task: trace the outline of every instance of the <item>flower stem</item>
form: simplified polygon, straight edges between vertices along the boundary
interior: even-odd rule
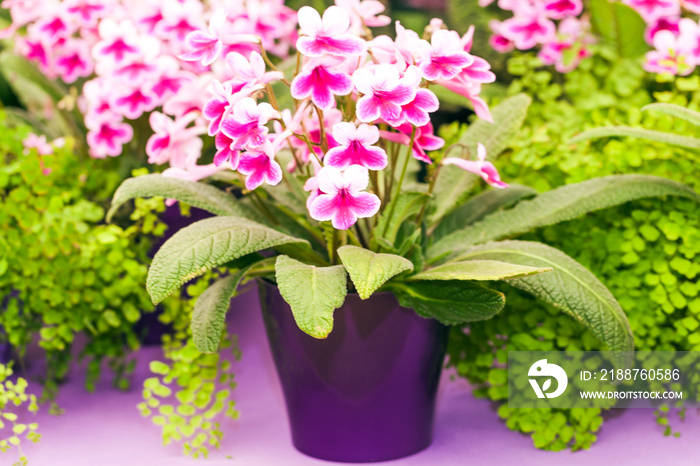
[[[421,223],[425,213],[428,205],[432,197],[432,195],[436,182],[440,169],[443,165],[438,164],[434,171],[432,175],[430,184],[427,193],[428,196],[422,206],[418,216],[416,220],[418,228],[421,228]]]
[[[401,189],[406,173],[408,164],[410,159],[417,129],[414,125],[412,132],[405,159],[400,177],[393,194],[390,202],[388,214],[388,219],[390,219],[393,214],[397,202],[395,201],[400,193]],[[383,230],[382,235],[386,232]],[[386,225],[390,224],[386,221]],[[386,230],[386,227],[383,229]]]
[[[282,73],[274,64],[269,58],[265,49],[262,45],[262,41],[260,41],[260,45],[261,55],[263,59],[269,68],[275,71]],[[281,80],[283,83],[289,87],[291,87],[291,83],[285,78],[283,73],[283,76]]]

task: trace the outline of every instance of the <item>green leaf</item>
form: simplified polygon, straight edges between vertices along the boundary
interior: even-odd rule
[[[155,256],[149,271],[147,281],[147,289],[154,303],[159,303],[185,282],[201,274],[205,271],[252,252],[283,245],[299,243],[308,244],[303,240],[294,238],[247,219],[236,217],[216,217],[202,220],[180,230],[162,246]]]
[[[526,198],[534,197],[538,194],[537,191],[529,187],[515,184],[511,184],[508,188],[502,189],[493,189],[485,191],[475,196],[459,207],[440,221],[432,235],[435,241],[454,231],[467,227],[467,226],[500,209],[511,207]]]
[[[570,143],[575,143],[587,140],[610,137],[616,137],[620,136],[638,138],[656,142],[665,143],[691,149],[700,149],[700,139],[692,137],[641,128],[624,126],[606,126],[604,127],[594,128],[583,132],[570,139]]]
[[[118,208],[130,199],[136,198],[158,196],[171,199],[175,199],[195,207],[200,208],[217,215],[224,215],[250,218],[255,220],[260,216],[240,202],[231,194],[223,191],[213,186],[202,183],[167,177],[157,174],[150,174],[127,179],[123,182],[116,191],[113,197],[111,206],[106,216],[108,223]]]
[[[523,290],[563,311],[591,330],[594,335],[612,351],[632,351],[634,347],[634,339],[627,319],[618,302],[603,284],[587,269],[561,251],[541,243],[521,241],[502,241],[489,243],[475,247],[460,256],[460,259],[481,260],[497,260],[534,267],[551,267],[554,271],[529,277],[508,280],[508,284]]]
[[[366,249],[354,246],[348,245],[339,248],[337,252],[351,279],[361,299],[367,299],[378,289],[392,277],[404,271],[413,270],[413,265],[409,260],[399,256],[390,254],[378,254]]]
[[[300,329],[311,336],[320,339],[326,338],[333,328],[333,311],[343,305],[347,291],[347,278],[345,268],[341,265],[326,267],[318,267],[302,263],[283,255],[278,257],[275,265],[277,282],[281,295],[290,306],[296,322]]]
[[[191,327],[194,344],[201,353],[213,353],[217,351],[225,325],[225,317],[230,305],[230,301],[238,286],[250,267],[249,266],[215,282],[201,294],[195,303],[191,320]]]
[[[152,373],[160,375],[166,375],[170,372],[170,368],[167,364],[160,361],[151,361],[149,365],[149,367]]]
[[[611,2],[607,0],[590,0],[591,21],[594,28],[607,44],[613,47],[621,58],[636,58],[642,56],[649,48],[644,38],[646,24],[642,17],[632,8],[619,2]]]
[[[621,204],[637,199],[670,195],[685,197],[700,201],[700,196],[687,186],[665,178],[648,175],[614,175],[594,179],[575,184],[566,185],[541,194],[532,200],[522,202],[509,210],[497,212],[468,227],[445,236],[428,249],[428,257],[433,262],[446,255],[452,255],[472,245],[514,236],[536,228],[570,220],[587,213]]]
[[[553,270],[549,267],[532,267],[493,260],[472,260],[468,261],[452,262],[429,269],[411,277],[410,280],[474,280],[478,281],[495,280],[500,280],[525,277]]]
[[[643,107],[641,111],[652,111],[680,118],[696,126],[700,126],[700,112],[694,111],[682,106],[668,103],[653,103]]]
[[[458,143],[468,147],[475,158],[478,143],[483,143],[487,151],[487,160],[493,160],[507,148],[512,138],[517,134],[525,119],[532,98],[524,94],[519,94],[508,98],[492,109],[493,123],[480,119],[471,124],[461,137]],[[468,198],[470,190],[480,178],[476,175],[465,171],[455,166],[450,165],[441,168],[436,183],[432,203],[434,207],[429,216],[429,224],[436,223],[460,205]]]
[[[58,80],[51,80],[47,79],[46,75],[40,72],[36,66],[24,58],[14,53],[7,48],[0,56],[0,69],[7,80],[11,84],[18,79],[26,80],[35,84],[55,102],[57,102],[69,94],[67,87]]]
[[[468,281],[420,281],[408,283],[392,283],[391,288],[402,306],[414,309],[416,313],[427,318],[434,318],[447,325],[454,325],[469,322],[489,319],[502,310],[505,304],[505,298],[503,294]]]
[[[387,206],[378,221],[375,231],[380,233],[382,237],[394,245],[399,230],[403,222],[412,216],[417,215],[428,196],[427,194],[418,192],[401,192],[392,202],[397,203],[392,210],[390,206]],[[388,215],[391,211],[391,216]]]

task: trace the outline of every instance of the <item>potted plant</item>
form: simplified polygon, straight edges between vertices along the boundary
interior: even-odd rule
[[[488,282],[502,280],[556,306],[582,323],[611,350],[631,350],[635,345],[626,317],[613,296],[588,270],[563,253],[544,244],[509,239],[537,227],[554,224],[602,208],[645,197],[671,195],[699,199],[691,188],[662,178],[642,175],[611,176],[562,187],[533,197],[530,189],[506,186],[491,162],[505,147],[524,119],[530,99],[520,94],[505,100],[491,111],[478,96],[481,84],[494,80],[486,61],[470,54],[472,31],[461,37],[434,19],[421,37],[397,24],[396,38],[372,37],[368,27],[389,22],[363,2],[360,8],[332,6],[322,14],[307,6],[299,10],[298,54],[286,63],[274,63],[256,35],[232,34],[224,11],[213,13],[208,31],[192,31],[187,40],[191,50],[182,58],[208,65],[223,60],[230,68],[213,66],[208,100],[185,116],[186,126],[163,125],[148,144],[167,154],[171,141],[204,118],[216,146],[214,164],[224,169],[206,183],[152,174],[126,180],[115,193],[110,214],[131,198],[157,196],[177,200],[217,215],[181,229],[155,253],[146,286],[155,304],[163,300],[187,281],[217,266],[229,271],[197,298],[190,325],[195,345],[201,352],[217,352],[230,299],[242,282],[258,279],[266,327],[285,395],[295,447],[311,456],[340,461],[380,461],[407,455],[426,447],[431,441],[435,396],[445,350],[446,326],[491,318],[505,306],[503,294],[488,287]],[[430,87],[438,84],[469,98],[481,119],[472,124],[459,143],[437,153],[444,142],[434,134],[428,115],[440,106]],[[479,177],[496,188],[468,198]],[[247,48],[245,54],[229,51],[234,48]]]

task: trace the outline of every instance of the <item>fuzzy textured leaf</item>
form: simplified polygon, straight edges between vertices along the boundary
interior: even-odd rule
[[[409,260],[399,256],[391,254],[378,254],[366,249],[354,246],[349,245],[338,248],[338,254],[350,277],[361,299],[367,299],[378,289],[391,278],[404,271],[413,270],[413,264]]]
[[[590,0],[591,21],[594,28],[607,44],[615,48],[619,56],[623,58],[636,58],[642,56],[649,48],[644,38],[646,24],[642,17],[632,8],[622,3],[608,0]]]
[[[154,303],[159,303],[185,282],[201,274],[205,271],[247,254],[269,248],[289,244],[300,243],[309,244],[303,240],[292,237],[247,219],[236,217],[216,217],[202,220],[180,230],[161,247],[154,257],[148,274],[147,289]]]
[[[441,220],[435,229],[432,235],[435,241],[450,233],[464,228],[471,224],[500,209],[511,207],[524,199],[536,196],[538,192],[532,188],[525,186],[515,184],[511,184],[507,189],[493,189],[485,191],[473,197],[454,211]]]
[[[259,215],[237,200],[234,196],[215,187],[204,183],[166,177],[158,174],[150,174],[127,179],[123,182],[116,191],[113,197],[111,206],[107,214],[107,221],[109,221],[118,208],[130,199],[157,196],[178,200],[194,207],[200,208],[217,215],[224,215],[242,217],[258,220]]]
[[[195,303],[192,315],[191,324],[193,340],[197,349],[203,353],[213,353],[217,351],[225,325],[225,317],[230,305],[230,301],[242,279],[249,268],[245,268],[217,281],[201,294]]]
[[[418,192],[412,192],[402,192],[392,201],[396,204],[393,209],[388,206],[378,221],[375,231],[380,232],[384,238],[392,244],[396,241],[396,237],[403,222],[412,216],[417,215],[428,196],[427,194]],[[389,218],[389,211],[391,211],[391,215]]]
[[[524,94],[519,94],[506,99],[492,109],[493,123],[479,119],[469,126],[458,142],[468,147],[475,158],[478,143],[483,143],[487,151],[487,160],[493,160],[507,148],[512,138],[517,134],[525,119],[532,98]],[[434,191],[432,203],[434,207],[429,216],[429,224],[436,223],[460,205],[467,199],[472,188],[480,177],[455,166],[449,165],[442,168],[439,172]]]
[[[561,251],[541,243],[522,241],[502,241],[476,246],[460,256],[460,259],[498,260],[535,267],[551,267],[553,271],[528,277],[508,280],[508,284],[523,290],[563,311],[591,330],[594,335],[612,351],[632,351],[634,347],[634,339],[627,318],[618,302],[603,284],[589,271],[576,261]]]
[[[665,178],[648,175],[615,175],[593,179],[575,184],[566,185],[544,193],[531,200],[521,202],[511,209],[495,213],[468,227],[450,234],[435,243],[428,251],[428,257],[433,262],[447,255],[454,255],[472,245],[514,236],[539,227],[550,225],[573,219],[586,213],[610,207],[641,198],[675,195],[700,201],[700,196],[687,186]]]
[[[318,267],[302,263],[283,255],[278,257],[275,265],[278,288],[283,298],[290,306],[296,322],[300,329],[314,338],[322,339],[327,337],[333,329],[333,311],[343,305],[347,291],[347,275],[345,269],[342,265],[326,267]]]
[[[700,126],[700,112],[698,112],[682,106],[668,103],[653,103],[647,105],[642,108],[642,111],[652,111],[680,118],[696,126]]]
[[[552,267],[533,267],[494,260],[471,260],[465,261],[452,262],[429,269],[411,277],[410,280],[474,280],[478,281],[501,280],[526,277],[544,272],[551,271]]]
[[[434,318],[446,325],[454,325],[469,322],[489,319],[502,310],[505,304],[505,296],[501,293],[471,282],[470,281],[424,281],[392,284],[392,290],[402,306],[414,309],[416,313],[427,318]]]
[[[608,126],[590,129],[577,135],[570,140],[571,144],[587,140],[609,137],[616,137],[620,136],[644,139],[650,141],[669,144],[691,149],[700,149],[700,138],[679,135],[677,134],[641,128],[624,126]]]

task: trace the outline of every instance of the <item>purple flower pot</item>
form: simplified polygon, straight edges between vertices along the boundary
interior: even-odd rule
[[[12,360],[12,346],[8,343],[0,343],[0,364],[4,365],[8,363]]]
[[[343,306],[334,312],[334,329],[326,340],[317,340],[299,330],[289,307],[274,284],[261,280],[259,287],[266,329],[285,398],[294,446],[303,453],[321,459],[346,462],[376,462],[407,456],[426,448],[432,441],[436,395],[446,349],[448,328],[435,320],[421,318],[412,310],[400,306],[391,293],[377,293],[364,302],[355,294],[348,295]]]
[[[175,204],[167,207],[161,216],[161,219],[168,227],[164,235],[154,241],[150,255],[152,258],[161,246],[176,233],[182,229],[196,222],[214,216],[211,214],[201,209],[192,207],[190,211],[190,216],[186,217],[181,214],[179,205]],[[154,312],[144,313],[135,325],[135,330],[144,346],[161,345],[163,335],[173,333],[172,325],[162,323],[159,319],[163,309],[157,306]]]

